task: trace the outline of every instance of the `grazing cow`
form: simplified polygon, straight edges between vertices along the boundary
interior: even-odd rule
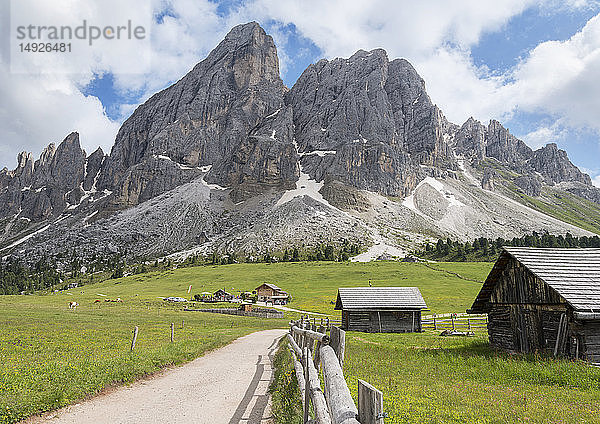
[[[72,301],[70,302],[69,303],[69,309],[76,309],[79,304],[77,302],[73,301]]]

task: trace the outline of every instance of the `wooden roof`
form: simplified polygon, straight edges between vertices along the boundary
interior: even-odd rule
[[[489,275],[469,312],[485,312],[486,306],[497,281],[500,277],[510,259],[514,258],[558,293],[570,305],[577,311],[600,311],[600,249],[585,248],[569,249],[512,247],[505,247]]]
[[[414,287],[358,287],[356,288],[339,288],[337,298],[335,309],[358,310],[374,309],[378,310],[391,309],[426,309],[427,307],[423,298],[418,288]]]
[[[255,289],[257,290],[264,286],[268,287],[275,291],[282,291],[282,289],[277,286],[277,285],[269,283],[264,283],[262,284]]]

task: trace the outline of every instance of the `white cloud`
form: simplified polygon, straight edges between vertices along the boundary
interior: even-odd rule
[[[10,75],[4,67],[0,67],[0,140],[2,140],[2,157],[4,164],[14,166],[17,153],[24,150],[39,154],[44,147],[51,142],[61,142],[70,131],[79,131],[82,146],[88,154],[100,146],[106,151],[110,151],[118,125],[107,118],[103,111],[102,105],[96,97],[83,95],[79,90],[77,85],[63,76],[33,76]]]
[[[600,175],[596,175],[596,176],[592,178],[592,181],[593,185],[599,188],[600,188]]]
[[[474,66],[468,51],[441,47],[427,57],[415,62],[414,66],[426,82],[428,92],[434,102],[438,104],[448,119],[459,124],[463,122],[471,116],[483,121],[487,121],[492,118],[502,120],[507,119],[512,113],[517,105],[511,100],[512,93],[505,88],[506,80],[504,76],[491,75],[486,68]]]
[[[453,43],[464,48],[476,43],[483,32],[497,30],[511,18],[539,1],[533,0],[506,0],[501,2],[488,0],[458,0],[450,2],[445,0],[421,1],[404,1],[374,0],[367,2],[359,0],[336,0],[325,2],[318,0],[292,0],[283,2],[278,0],[254,0],[246,6],[246,10],[252,10],[254,15],[277,20],[284,23],[293,23],[303,35],[312,40],[319,46],[327,57],[349,56],[357,50],[383,47],[393,56],[416,58],[435,50],[446,43]]]
[[[11,73],[7,62],[0,63],[0,166],[15,167],[17,153],[24,150],[33,152],[36,157],[48,143],[61,141],[71,131],[79,131],[82,145],[89,154],[100,145],[107,153],[111,148],[120,123],[109,120],[99,99],[93,96],[86,96],[80,91],[97,75],[113,73],[116,89],[123,94],[141,93],[142,101],[172,81],[181,77],[211,49],[230,29],[216,13],[216,5],[209,1],[175,0],[171,1],[151,0],[154,11],[168,9],[175,17],[166,16],[162,23],[152,23],[150,32],[152,39],[152,69],[146,74],[139,74],[140,51],[130,52],[121,44],[116,43],[101,57],[91,58],[87,55],[30,55],[25,58],[25,68],[35,69],[42,62],[57,72],[44,74]],[[132,1],[120,5],[117,14],[112,18],[110,9],[97,4],[72,0],[57,0],[51,3],[27,0],[41,5],[31,10],[32,23],[53,18],[57,22],[73,22],[92,16],[95,23],[127,17],[135,21],[145,21],[150,11],[147,1]],[[137,105],[124,104],[117,107],[122,121]],[[8,20],[6,4],[0,7],[0,21],[6,24]],[[2,49],[2,58],[6,59],[9,55]]]
[[[312,40],[323,52],[326,57],[348,57],[359,49],[385,48],[391,58],[402,57],[410,60],[427,82],[429,94],[451,120],[462,124],[470,115],[485,122],[490,119],[508,120],[515,111],[549,113],[561,120],[562,125],[579,126],[584,125],[600,129],[600,119],[596,118],[600,103],[600,81],[597,77],[600,73],[600,18],[592,18],[580,32],[567,41],[552,41],[540,44],[517,66],[503,74],[492,73],[485,67],[474,65],[469,49],[478,42],[483,33],[500,30],[510,19],[531,7],[538,7],[541,13],[570,13],[575,8],[585,8],[599,5],[595,0],[530,0],[501,1],[463,0],[450,2],[441,0],[423,2],[376,0],[365,2],[357,0],[336,0],[324,3],[318,0],[254,0],[245,6],[245,16],[264,20],[272,19],[285,24],[293,23],[302,35]]]
[[[525,110],[546,112],[563,119],[564,123],[575,127],[584,126],[600,129],[600,121],[597,114],[600,109],[600,52],[600,14],[587,22],[583,29],[565,41],[550,41],[538,45],[514,71],[515,91],[518,95],[519,107]]]
[[[530,132],[523,137],[523,141],[525,141],[531,148],[536,149],[540,148],[544,146],[548,143],[555,142],[562,139],[562,134],[554,127],[542,127]]]

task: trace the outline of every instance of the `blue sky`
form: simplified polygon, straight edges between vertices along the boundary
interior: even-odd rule
[[[334,0],[327,2],[312,0],[229,0],[225,1],[191,0],[152,0],[155,18],[153,31],[153,69],[145,75],[124,75],[112,73],[110,64],[99,71],[95,69],[85,76],[62,81],[71,88],[60,93],[59,101],[47,81],[32,77],[28,80],[10,74],[2,76],[7,82],[0,85],[0,94],[9,94],[0,103],[0,124],[6,124],[0,134],[0,166],[14,167],[16,152],[21,149],[33,151],[36,157],[47,142],[58,141],[72,130],[79,130],[85,147],[89,151],[99,144],[108,151],[118,127],[137,105],[152,94],[177,80],[215,46],[231,26],[256,19],[275,39],[280,55],[282,78],[290,88],[305,68],[321,58],[346,57],[358,49],[385,48],[391,58],[406,57],[424,78],[430,95],[451,121],[460,124],[470,116],[483,121],[496,118],[535,149],[551,141],[568,151],[571,160],[600,181],[600,109],[596,109],[600,96],[600,45],[600,6],[597,1],[575,0],[534,0],[516,1],[459,0],[451,2],[440,0],[418,2],[387,0]],[[41,125],[37,121],[44,118],[43,110],[29,116],[15,116],[23,105],[15,100],[20,83],[48,92],[48,103],[70,112]],[[71,122],[81,123],[83,128],[72,128]],[[20,128],[27,128],[27,136],[20,136]]]

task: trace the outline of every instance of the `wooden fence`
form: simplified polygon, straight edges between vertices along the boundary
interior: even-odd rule
[[[190,311],[212,313],[233,315],[250,317],[254,317],[274,319],[279,319],[284,318],[284,311],[269,310],[265,310],[245,311],[239,309],[231,308],[211,308],[199,309],[185,308],[184,311]]]
[[[345,348],[345,331],[335,326],[331,326],[328,337],[325,322],[317,328],[316,322],[310,323],[306,318],[290,323],[290,332],[287,336],[294,360],[294,366],[302,398],[304,415],[302,420],[306,424],[383,424],[384,420],[382,393],[369,384],[359,380],[358,390],[359,398],[359,407],[357,408],[352,398],[342,371]],[[325,390],[321,390],[321,382],[319,376],[319,367],[321,368]],[[312,404],[313,417],[309,416]]]
[[[487,329],[488,318],[486,314],[481,315],[451,314],[437,315],[433,315],[427,316],[422,319],[422,329],[461,331],[474,331],[478,329]]]

